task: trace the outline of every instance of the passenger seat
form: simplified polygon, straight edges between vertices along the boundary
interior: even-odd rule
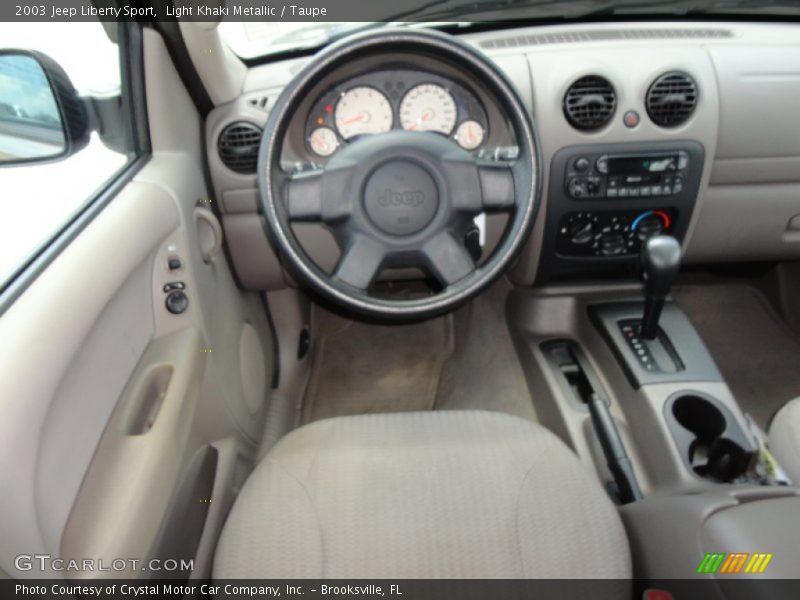
[[[775,416],[769,430],[769,441],[770,449],[791,480],[794,485],[800,484],[800,398],[795,398],[781,408]]]

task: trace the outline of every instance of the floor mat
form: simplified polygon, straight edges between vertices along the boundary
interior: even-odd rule
[[[505,301],[511,287],[501,281],[454,313],[455,351],[443,370],[436,402],[436,410],[459,410],[476,409],[502,412],[524,418],[534,422],[538,420],[523,371],[505,320]]]
[[[445,316],[420,323],[394,326],[368,324],[347,320],[332,314],[321,312],[320,321],[317,326],[318,343],[312,375],[305,397],[303,411],[303,423],[334,416],[375,413],[432,410],[443,366],[453,351],[452,316]]]
[[[696,285],[675,287],[673,297],[688,315],[711,353],[743,411],[750,413],[759,425],[765,430],[775,412],[789,400],[800,395],[800,341],[757,289],[746,285]]]

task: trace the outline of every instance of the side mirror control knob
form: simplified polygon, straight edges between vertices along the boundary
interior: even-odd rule
[[[165,305],[168,311],[173,314],[181,314],[187,310],[189,302],[188,298],[184,292],[176,289],[168,294],[165,300]]]

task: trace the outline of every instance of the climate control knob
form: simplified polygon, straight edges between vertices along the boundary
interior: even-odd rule
[[[570,222],[568,226],[568,233],[570,237],[570,241],[574,244],[579,245],[587,244],[593,239],[594,229],[594,223],[588,218],[580,217]]]
[[[638,217],[634,219],[631,225],[631,230],[641,242],[649,238],[655,235],[659,235],[669,229],[671,220],[669,215],[666,211],[658,210],[656,211],[648,211],[639,215]]]
[[[663,230],[663,222],[661,218],[655,215],[650,215],[639,222],[636,232],[640,240],[644,241],[650,237],[660,234]]]
[[[626,249],[626,239],[621,233],[615,232],[607,232],[609,233],[604,233],[600,241],[600,251],[603,256],[615,256],[623,253]]]

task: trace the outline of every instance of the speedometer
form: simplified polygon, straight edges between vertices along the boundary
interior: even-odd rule
[[[374,88],[366,86],[358,86],[350,89],[343,94],[336,105],[334,117],[336,126],[342,138],[349,139],[357,135],[382,133],[391,130],[393,123],[393,112],[387,97]]]
[[[437,84],[423,83],[412,88],[404,97],[400,106],[400,117],[402,128],[411,131],[431,131],[449,135],[455,125],[457,117],[456,104],[451,94],[443,87]]]

